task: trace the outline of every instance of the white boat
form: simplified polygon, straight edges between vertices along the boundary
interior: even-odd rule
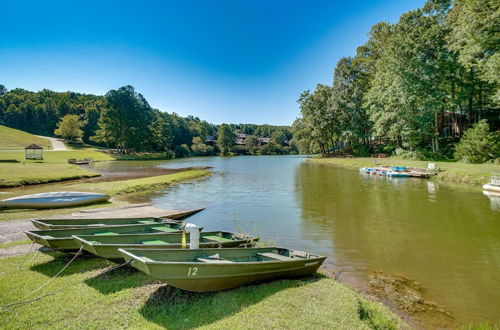
[[[484,191],[488,191],[493,192],[500,193],[500,185],[492,184],[493,183],[483,184],[483,189]]]
[[[6,199],[0,201],[0,209],[4,208],[13,209],[44,209],[68,207],[77,206],[101,202],[107,201],[110,197],[109,195],[99,193],[79,192],[49,192],[47,193],[42,193],[22,196]]]
[[[483,185],[483,190],[486,191],[497,193],[500,193],[500,174],[498,173],[493,173],[491,177],[491,182]]]

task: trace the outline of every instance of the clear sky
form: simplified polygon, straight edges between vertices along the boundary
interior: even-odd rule
[[[92,1],[46,1],[0,0],[0,83],[10,89],[19,87],[35,91],[46,88],[58,91],[72,91],[104,95],[109,90],[130,84],[146,97],[152,107],[186,116],[190,114],[216,124],[225,122],[288,125],[300,114],[296,100],[302,91],[315,88],[316,83],[331,84],[335,64],[341,56],[354,55],[356,47],[364,43],[370,27],[380,21],[396,22],[401,13],[423,6],[424,0],[297,1],[293,0],[169,1]]]

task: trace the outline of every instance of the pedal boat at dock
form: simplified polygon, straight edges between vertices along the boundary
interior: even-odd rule
[[[108,201],[110,196],[105,194],[84,192],[49,192],[47,193],[42,193],[20,196],[2,200],[0,202],[0,209],[4,208],[7,209],[46,209],[70,207],[78,206]]]
[[[40,218],[31,220],[34,226],[40,229],[59,229],[80,228],[84,228],[108,226],[128,225],[137,224],[151,224],[167,222],[171,222],[174,220],[182,220],[203,210],[204,209],[195,209],[193,210],[181,211],[170,214],[166,217],[146,217],[124,218]]]
[[[109,235],[118,236],[124,234],[151,234],[176,232],[180,232],[180,223],[161,223],[159,224],[144,224],[123,226],[110,226],[95,228],[84,228],[62,229],[41,230],[25,231],[25,233],[31,241],[56,250],[67,251],[77,250],[81,247],[81,242],[75,240],[72,236],[75,235],[93,235],[97,236],[102,235]]]
[[[102,236],[88,235],[74,236],[72,237],[83,245],[83,249],[97,256],[109,259],[120,259],[124,257],[117,249],[129,249],[133,248],[150,249],[178,249],[182,248],[182,233],[163,233],[159,234],[123,234],[116,236],[112,236],[106,235]],[[253,243],[258,241],[259,237],[254,237],[243,234],[220,231],[213,232],[200,232],[199,248],[220,248],[237,247],[243,245],[253,245]],[[190,244],[189,233],[186,236],[186,243]]]
[[[145,249],[118,249],[126,261],[130,262],[132,266],[156,279],[162,280],[175,287],[188,291],[203,292],[229,289],[250,283],[283,278],[299,277],[314,273],[324,261],[326,257],[299,251],[290,250],[276,247],[266,248],[240,248],[218,249],[165,249],[161,250]]]

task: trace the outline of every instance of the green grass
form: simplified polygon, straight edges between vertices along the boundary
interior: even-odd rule
[[[260,329],[264,328],[315,329],[397,329],[405,326],[400,319],[381,304],[369,301],[342,284],[321,275],[313,276],[297,280],[282,280],[215,293],[191,293],[170,287],[128,267],[123,267],[99,277],[100,273],[115,265],[103,259],[78,257],[59,277],[38,293],[39,295],[80,281],[84,282],[39,301],[0,315],[0,328],[18,329],[35,328],[53,328],[86,329],[109,328],[188,329],[192,328],[213,329]],[[20,271],[5,275],[0,282],[0,305],[11,303],[38,287],[61,269],[71,258],[55,252],[47,255],[39,254],[32,263]],[[23,262],[25,255],[0,259],[0,269],[10,269]]]
[[[79,151],[71,150],[69,151],[52,151],[44,152],[44,160],[24,160],[24,152],[14,151],[4,152],[0,152],[0,159],[17,159],[21,163],[0,163],[0,187],[13,187],[23,185],[27,185],[70,180],[75,179],[99,176],[99,174],[84,169],[77,165],[68,164],[67,160],[73,158],[79,159],[90,158],[96,161],[102,161],[115,160],[112,156],[104,153],[92,150]]]
[[[16,246],[21,245],[30,244],[31,242],[31,240],[27,239],[23,240],[13,241],[5,243],[0,243],[0,249],[5,249]]]
[[[99,174],[86,170],[76,165],[67,164],[41,163],[37,164],[33,163],[0,163],[0,187],[12,187],[61,181],[99,176]]]
[[[68,183],[61,185],[34,186],[21,191],[17,190],[13,192],[2,194],[1,198],[8,198],[22,195],[53,191],[81,191],[105,193],[111,196],[115,197],[144,192],[165,188],[171,185],[209,175],[212,173],[206,170],[192,170],[182,172],[130,180],[123,180],[108,182],[82,182]],[[78,210],[102,207],[119,206],[125,203],[115,199],[110,202],[80,207],[68,208],[49,210],[24,210],[18,209],[0,211],[0,220],[5,220],[26,219],[58,216],[72,213]]]
[[[437,168],[444,170],[434,177],[438,180],[443,181],[465,183],[478,185],[489,182],[491,174],[496,172],[500,172],[500,165],[488,164],[468,164],[457,162],[434,162]],[[429,161],[416,161],[393,158],[374,159],[370,158],[313,158],[308,160],[313,163],[337,166],[356,169],[363,167],[373,166],[376,164],[380,165],[401,166],[416,167],[427,168]]]
[[[25,147],[31,144],[35,143],[41,146],[45,149],[51,149],[52,145],[50,141],[46,139],[38,137],[29,133],[15,129],[0,125],[0,150],[24,150]]]

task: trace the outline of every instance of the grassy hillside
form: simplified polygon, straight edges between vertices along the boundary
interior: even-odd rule
[[[52,147],[50,141],[46,139],[38,137],[26,132],[4,126],[0,125],[0,150],[20,150],[33,143],[35,143],[41,146],[45,149],[51,149]]]

